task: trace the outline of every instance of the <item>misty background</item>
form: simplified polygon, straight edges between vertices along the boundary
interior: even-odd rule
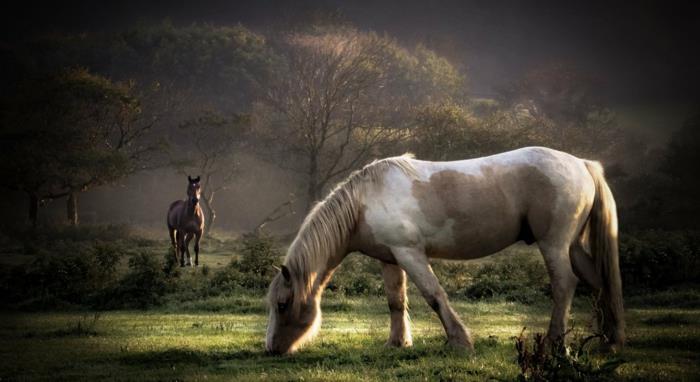
[[[230,233],[250,231],[270,219],[266,228],[279,233],[294,232],[309,206],[349,173],[375,158],[413,152],[421,159],[452,160],[486,155],[526,145],[544,145],[603,162],[618,202],[623,228],[697,228],[697,182],[700,60],[697,50],[700,25],[695,6],[656,2],[563,4],[559,2],[413,1],[284,1],[236,2],[220,1],[156,3],[71,1],[47,4],[27,3],[4,13],[0,43],[3,111],[3,207],[8,218],[28,222],[28,211],[35,202],[38,223],[62,223],[70,219],[72,203],[77,223],[125,223],[165,229],[165,212],[172,201],[185,198],[186,176],[211,174],[204,191],[215,192],[210,202],[216,213],[215,230]],[[111,146],[89,155],[57,127],[40,142],[36,140],[59,110],[77,110],[76,119],[130,127],[134,140],[115,156]],[[38,97],[77,83],[89,83],[91,100],[85,93],[42,114],[35,107]],[[303,90],[327,90],[335,87],[348,92],[333,106],[303,102]],[[96,119],[89,107],[105,100],[105,94],[118,95],[100,110],[119,110]],[[342,81],[329,83],[322,73],[346,74],[356,86],[343,89]],[[309,137],[326,128],[333,137],[321,146]],[[328,112],[328,124],[307,121]],[[85,140],[84,147],[95,148],[95,141]],[[110,171],[90,167],[99,162]]]

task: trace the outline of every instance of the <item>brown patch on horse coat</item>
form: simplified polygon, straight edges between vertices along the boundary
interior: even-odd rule
[[[415,180],[412,187],[412,193],[419,203],[420,209],[429,224],[435,227],[444,227],[452,220],[453,244],[447,245],[439,240],[426,239],[426,252],[430,257],[453,258],[470,258],[484,256],[504,248],[518,240],[525,240],[531,243],[546,233],[549,228],[549,221],[554,202],[554,189],[550,181],[534,166],[518,166],[518,168],[510,167],[484,167],[479,175],[468,174],[454,170],[445,170],[434,173],[426,182]]]

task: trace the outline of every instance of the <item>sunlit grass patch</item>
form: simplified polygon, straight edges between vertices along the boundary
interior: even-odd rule
[[[347,299],[330,293],[324,301],[324,322],[318,337],[293,356],[274,357],[264,353],[264,338],[267,318],[264,309],[252,312],[197,310],[178,311],[176,306],[153,311],[123,311],[103,312],[93,327],[96,336],[56,336],[51,334],[70,327],[90,316],[84,312],[3,314],[0,324],[0,377],[4,380],[216,380],[227,381],[268,380],[355,381],[454,380],[458,381],[515,380],[518,370],[513,339],[526,325],[529,332],[544,332],[548,324],[551,305],[545,303],[527,306],[518,303],[491,301],[487,302],[454,301],[455,308],[470,328],[475,340],[475,354],[446,348],[443,330],[435,313],[417,296],[412,296],[411,306],[414,346],[406,349],[386,348],[385,343],[389,333],[389,312],[383,297],[359,297]],[[630,309],[627,314],[629,342],[622,355],[627,362],[618,371],[623,380],[696,380],[700,375],[697,364],[700,359],[700,312],[690,309]],[[591,316],[584,303],[578,302],[573,313],[578,331],[586,332],[585,321]],[[230,300],[239,304],[264,305],[260,296],[238,296]],[[210,302],[219,305],[225,301]]]

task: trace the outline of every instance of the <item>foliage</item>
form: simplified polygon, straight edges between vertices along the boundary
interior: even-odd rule
[[[97,305],[104,308],[147,308],[161,303],[164,295],[173,288],[171,281],[164,271],[164,263],[156,254],[148,252],[139,252],[131,256],[128,260],[129,271],[111,288],[104,289],[97,299]]]
[[[58,241],[53,243],[50,250],[46,248],[33,248],[35,259],[26,266],[18,265],[9,270],[2,281],[4,293],[6,297],[5,303],[20,303],[29,309],[42,309],[58,307],[68,304],[82,305],[91,303],[95,293],[108,287],[116,280],[116,267],[123,253],[113,243],[97,242],[91,244],[68,241]]]
[[[518,354],[517,361],[521,371],[517,378],[518,381],[544,382],[557,381],[608,381],[618,379],[614,371],[626,361],[619,358],[610,358],[599,364],[591,355],[587,346],[590,341],[602,335],[593,335],[583,338],[576,339],[570,346],[565,345],[565,336],[550,342],[543,333],[536,333],[530,349],[526,336],[524,327],[519,336],[515,338],[515,347]]]
[[[649,230],[621,236],[620,243],[620,266],[623,279],[623,286],[627,289],[657,289],[685,283],[697,282],[700,278],[700,231],[675,231]]]
[[[380,296],[384,294],[384,286],[381,274],[381,268],[378,261],[363,255],[357,254],[346,257],[326,288],[331,291],[349,296],[356,296],[361,295],[368,296]]]
[[[212,287],[224,293],[234,291],[248,290],[259,293],[266,290],[269,284],[276,273],[274,267],[281,263],[282,255],[276,240],[264,232],[257,232],[243,235],[240,241],[239,258],[235,258],[226,266],[214,273],[211,282]]]
[[[471,299],[479,299],[497,297],[512,301],[531,304],[549,292],[549,279],[544,266],[540,261],[520,255],[485,264],[479,267],[475,272],[471,283],[463,292],[465,296]]]
[[[277,273],[272,266],[280,264],[282,255],[278,246],[274,239],[266,233],[258,233],[243,234],[241,245],[240,256],[240,260],[237,264],[240,271],[247,276],[242,282],[242,286],[249,289],[266,290],[272,278]]]
[[[150,126],[137,124],[137,118],[141,111],[139,100],[133,95],[130,84],[114,83],[106,78],[81,69],[67,69],[38,79],[21,82],[18,94],[3,105],[5,110],[2,130],[4,159],[2,163],[3,181],[2,186],[24,192],[33,200],[30,209],[30,220],[36,224],[36,204],[43,200],[71,196],[70,203],[75,201],[75,194],[95,186],[121,179],[136,170],[143,155],[153,149],[140,141]],[[70,218],[77,224],[77,209]]]

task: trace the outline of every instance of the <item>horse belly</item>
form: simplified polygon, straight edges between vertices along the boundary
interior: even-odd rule
[[[428,256],[433,258],[454,259],[473,259],[489,255],[499,251],[511,245],[517,240],[519,228],[519,222],[502,221],[498,225],[491,221],[483,222],[475,221],[458,221],[448,220],[445,232],[439,235],[425,236],[425,249]]]
[[[499,179],[498,174],[471,174],[453,170],[444,170],[433,173],[426,181],[417,180],[412,183],[412,195],[421,209],[415,218],[420,222],[421,231],[424,237],[426,253],[431,257],[454,259],[468,259],[482,257],[498,251],[514,243],[520,234],[523,213],[519,200]]]

